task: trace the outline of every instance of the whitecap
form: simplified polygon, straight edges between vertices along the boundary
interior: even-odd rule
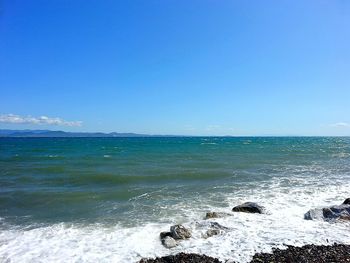
[[[204,254],[218,258],[223,261],[228,259],[247,263],[255,252],[270,252],[273,247],[283,248],[285,244],[299,246],[311,243],[315,244],[350,243],[349,223],[340,223],[332,224],[321,221],[310,221],[304,220],[304,215],[309,209],[341,203],[348,195],[348,176],[335,175],[324,180],[314,177],[307,178],[299,176],[275,178],[270,181],[262,182],[261,187],[248,190],[243,188],[226,195],[224,202],[227,206],[217,207],[207,204],[201,207],[184,202],[180,202],[170,207],[164,208],[179,211],[179,216],[171,218],[160,218],[158,223],[145,223],[135,227],[105,226],[99,224],[87,225],[81,225],[55,224],[51,226],[25,229],[20,229],[8,226],[0,232],[0,257],[2,261],[25,262],[97,262],[136,262],[143,257],[154,257],[183,252]],[[267,208],[268,214],[233,213],[231,216],[214,220],[220,224],[231,229],[221,234],[206,239],[200,238],[203,230],[195,227],[195,222],[202,222],[206,211],[230,212],[232,207],[246,201],[255,201]],[[179,246],[170,250],[164,248],[159,239],[159,232],[169,230],[170,225],[176,223],[183,223],[193,230],[193,238],[181,242]],[[135,198],[146,198],[149,193],[144,193]]]

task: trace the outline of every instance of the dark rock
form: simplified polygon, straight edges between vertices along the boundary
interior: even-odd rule
[[[341,217],[347,218],[345,217],[350,217],[350,205],[345,204],[345,205],[336,206],[332,206],[328,208],[324,208],[322,209],[324,218],[327,219],[337,219]]]
[[[171,234],[171,236],[175,239],[187,239],[191,237],[191,233],[190,230],[181,225],[173,225],[175,226],[171,226],[170,230]]]
[[[138,262],[140,263],[222,263],[218,259],[204,255],[192,254],[180,253],[176,255],[171,255],[163,257],[152,259],[142,259]]]
[[[247,202],[240,205],[236,206],[231,210],[234,212],[240,212],[253,213],[257,213],[262,214],[264,211],[264,207],[261,206],[253,202]]]
[[[169,236],[164,237],[161,241],[162,241],[162,245],[167,248],[172,248],[177,246],[178,245],[175,239]]]
[[[322,211],[323,217],[326,218],[334,218],[334,214],[330,208],[323,208]]]
[[[311,220],[315,219],[315,216],[313,215],[312,214],[314,210],[315,209],[312,209],[310,210],[304,214],[304,219],[307,220]]]
[[[163,238],[170,236],[168,237],[172,237],[172,236],[171,232],[161,232],[160,235],[160,239],[165,239]]]
[[[337,205],[324,208],[320,209],[312,209],[307,212],[304,216],[304,218],[308,220],[312,220],[316,219],[329,221],[331,220],[335,220],[339,219],[344,220],[349,220],[350,218],[350,205],[348,204],[344,204],[340,205]]]
[[[256,253],[250,263],[350,263],[350,245],[340,244],[334,244],[326,246],[324,245],[319,246],[313,245],[306,245],[302,247],[287,246],[287,249],[282,249],[274,248],[272,253]],[[221,263],[218,259],[204,255],[180,253],[181,254],[167,256],[154,259],[141,259],[138,263]]]
[[[350,204],[350,198],[348,198],[342,203],[345,204]]]
[[[333,244],[335,245],[326,246],[306,245],[302,247],[298,247],[290,246],[286,249],[273,249],[273,253],[258,253],[254,255],[252,261],[249,263],[315,263],[334,263],[336,262],[341,263],[350,262],[350,245]]]
[[[205,218],[205,219],[218,218],[226,217],[227,216],[231,216],[231,214],[222,212],[207,212]]]

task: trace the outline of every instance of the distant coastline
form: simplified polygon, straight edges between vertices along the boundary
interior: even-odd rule
[[[150,134],[127,133],[109,132],[111,133],[98,132],[69,132],[57,130],[34,130],[28,129],[22,130],[0,129],[0,138],[116,138],[149,137],[244,137],[306,137],[349,137],[347,136],[326,136],[328,135],[320,136],[314,136],[292,135],[266,135],[256,136],[248,135],[244,136],[220,135],[172,135]]]
[[[218,137],[236,137],[240,138],[269,137],[332,137],[350,137],[348,136],[344,136],[314,135],[316,136],[308,135],[250,135],[190,135],[152,134],[125,133],[113,132],[108,133],[100,132],[69,132],[57,130],[34,130],[28,129],[20,130],[4,129],[0,129],[0,138],[119,138],[129,138],[136,137],[134,138],[151,137],[205,137],[209,138]]]
[[[111,137],[182,137],[184,136],[164,135],[151,135],[147,134],[127,133],[121,133],[113,132],[109,133],[97,132],[67,132],[63,131],[41,130],[18,130],[0,129],[0,138],[3,137],[29,138],[52,137],[72,138],[87,137],[102,137],[100,138],[106,137],[110,138]]]

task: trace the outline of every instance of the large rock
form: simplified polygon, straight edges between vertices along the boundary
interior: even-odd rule
[[[262,214],[264,211],[264,207],[261,206],[256,203],[252,202],[247,202],[240,205],[233,207],[232,211],[235,212],[240,212],[253,213],[257,213]]]
[[[341,205],[336,205],[328,207],[317,209],[312,209],[307,212],[304,216],[305,219],[310,220],[318,219],[318,220],[322,219],[326,221],[338,220],[350,220],[350,204],[344,204],[345,202]]]
[[[324,208],[322,209],[323,213],[323,217],[326,219],[343,219],[350,218],[350,205],[348,204],[344,204],[337,206],[333,206],[326,208]]]
[[[170,227],[171,236],[175,239],[187,239],[191,237],[191,234],[190,230],[181,225],[175,225]]]
[[[167,248],[172,248],[177,246],[178,245],[175,239],[169,236],[167,236],[160,241],[162,241],[162,245]]]
[[[186,239],[191,237],[191,233],[190,230],[181,225],[175,225],[170,227],[170,232],[161,232],[160,235],[160,239],[163,246],[167,248],[172,248],[178,245],[177,240],[179,240]]]

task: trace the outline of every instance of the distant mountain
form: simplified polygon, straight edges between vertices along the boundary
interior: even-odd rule
[[[137,134],[133,133],[119,133],[115,132],[109,133],[95,132],[97,133],[83,132],[66,132],[62,131],[40,130],[16,130],[0,129],[0,137],[147,137],[158,136],[156,135]]]
[[[51,130],[27,130],[29,129],[23,130],[16,130],[4,129],[0,129],[0,136],[7,135],[15,133],[24,133],[28,132],[33,133],[39,133],[48,132]]]

